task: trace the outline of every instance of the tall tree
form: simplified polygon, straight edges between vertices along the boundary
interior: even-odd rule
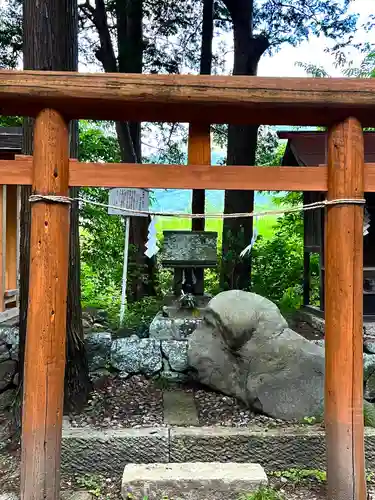
[[[211,75],[212,57],[212,47],[214,23],[214,4],[213,0],[203,0],[202,38],[201,45],[200,70],[200,74],[205,75]],[[192,213],[205,213],[205,189],[199,190],[195,189],[192,193]],[[205,219],[192,219],[192,230],[200,231],[205,229]],[[201,270],[195,270],[199,272]]]
[[[78,6],[80,7],[82,25],[92,24],[95,28],[99,43],[95,54],[97,59],[101,64],[105,72],[113,72],[142,73],[143,61],[143,0],[116,0],[109,5],[105,0],[97,0],[93,3],[88,0]],[[130,242],[135,248],[134,256],[136,265],[140,268],[149,267],[149,278],[145,284],[141,278],[144,273],[139,273],[139,278],[133,280],[131,288],[133,300],[139,298],[146,293],[152,293],[152,278],[153,270],[152,262],[144,256],[145,244],[148,226],[147,219],[132,217],[130,228]],[[121,151],[121,161],[129,163],[141,163],[141,123],[116,122],[116,129]],[[113,18],[116,33],[115,37],[111,36],[112,28],[111,24]]]
[[[33,0],[24,0],[23,7],[23,61],[25,69],[71,71],[78,71],[78,43],[77,36],[78,20],[76,0],[61,0],[57,3],[53,0],[41,0],[37,3]],[[90,388],[87,359],[83,340],[82,315],[80,297],[80,263],[79,246],[78,205],[73,202],[71,210],[70,260],[67,306],[67,357],[65,403],[67,407],[77,407],[86,402]],[[22,369],[23,365],[26,334],[29,280],[30,230],[30,187],[22,187],[21,204],[21,237],[20,241],[21,253],[20,270],[21,274],[20,287],[20,364]],[[24,152],[32,155],[32,135],[33,125],[32,120],[28,119],[24,121]],[[76,123],[71,123],[71,153],[73,157],[77,156],[78,137]],[[78,191],[74,190],[72,196],[76,196]]]
[[[233,24],[234,44],[234,58],[233,75],[256,75],[259,61],[263,54],[269,50],[276,50],[283,43],[288,43],[294,46],[313,35],[323,35],[334,40],[339,39],[341,44],[349,43],[351,33],[355,30],[357,17],[346,13],[351,0],[222,0],[227,9],[229,18]],[[235,288],[246,289],[250,287],[251,266],[250,258],[236,261],[234,268],[231,261],[240,248],[248,245],[252,235],[252,218],[246,219],[226,219],[224,224],[222,286],[226,288]],[[228,156],[227,163],[231,165],[254,165],[257,140],[257,126],[230,126],[228,134]],[[226,191],[225,196],[225,213],[252,212],[254,205],[254,193],[250,191]]]
[[[22,4],[21,0],[8,0],[6,4],[4,1],[0,7],[0,68],[15,68],[19,61],[22,48]]]

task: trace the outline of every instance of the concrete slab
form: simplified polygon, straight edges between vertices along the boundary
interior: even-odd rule
[[[124,500],[132,499],[137,500],[159,500],[163,498],[170,498],[182,500],[238,500],[239,496],[249,493],[261,486],[267,484],[267,477],[263,468],[257,464],[217,463],[182,463],[160,464],[129,464],[125,467],[122,484],[122,495]]]
[[[171,391],[164,391],[163,394],[164,418],[164,423],[173,426],[195,426],[199,425],[197,409],[196,408],[193,394],[180,390],[175,390]]]

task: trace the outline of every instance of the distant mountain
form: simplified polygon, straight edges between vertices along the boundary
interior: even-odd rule
[[[154,210],[163,211],[187,212],[191,210],[191,206],[192,190],[186,190],[170,189],[166,190],[158,189],[153,191],[153,200],[152,207]],[[206,212],[222,212],[224,208],[224,191],[206,190]],[[274,205],[272,199],[274,194],[271,195],[265,192],[255,192],[255,204],[257,208],[272,208]],[[212,151],[212,164],[217,165],[221,163],[224,158],[224,154],[222,152]]]
[[[168,190],[154,190],[152,208],[159,211],[163,211],[188,212],[191,208],[192,190],[184,190],[170,189]],[[218,191],[206,190],[206,212],[222,212],[224,208],[224,191]],[[272,201],[273,195],[256,192],[255,195],[255,205],[259,208],[270,208],[274,206]]]

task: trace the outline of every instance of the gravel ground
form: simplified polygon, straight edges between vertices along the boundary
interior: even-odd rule
[[[319,330],[315,329],[310,325],[307,323],[303,321],[294,321],[293,318],[290,322],[291,324],[291,328],[298,333],[304,337],[308,340],[319,340],[324,338],[324,336]]]
[[[71,425],[75,427],[82,427],[90,425],[96,428],[112,428],[114,429],[145,426],[161,426],[163,421],[162,390],[158,387],[156,382],[145,378],[141,376],[134,376],[125,380],[119,377],[110,377],[98,387],[93,392],[86,408],[79,414],[72,414],[69,416]]]
[[[123,379],[116,377],[110,377],[93,391],[89,403],[81,413],[69,415],[70,424],[74,427],[80,427],[91,426],[99,429],[110,428],[114,429],[159,426],[163,426],[163,409],[162,386],[160,382],[140,376],[134,376],[127,379]],[[269,427],[280,426],[286,427],[293,424],[255,414],[234,398],[218,393],[207,390],[201,386],[165,385],[165,388],[171,389],[176,388],[194,394],[195,402],[198,415],[199,425],[204,426],[216,425],[234,427],[242,427],[255,424]]]
[[[195,400],[198,412],[199,422],[201,426],[209,426],[213,425],[231,427],[245,427],[251,425],[260,425],[270,427],[281,426],[286,427],[294,424],[291,422],[285,422],[254,413],[234,398],[200,388],[195,391]]]

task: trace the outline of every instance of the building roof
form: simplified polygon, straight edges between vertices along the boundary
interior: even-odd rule
[[[278,135],[280,139],[287,139],[288,141],[285,153],[282,161],[282,165],[295,166],[293,165],[304,166],[323,165],[327,163],[326,153],[327,149],[327,133],[324,131],[292,131],[288,132],[280,131]],[[365,163],[375,163],[375,132],[364,132]]]
[[[23,136],[21,127],[0,127],[0,150],[2,151],[21,152],[22,148],[22,138]]]

